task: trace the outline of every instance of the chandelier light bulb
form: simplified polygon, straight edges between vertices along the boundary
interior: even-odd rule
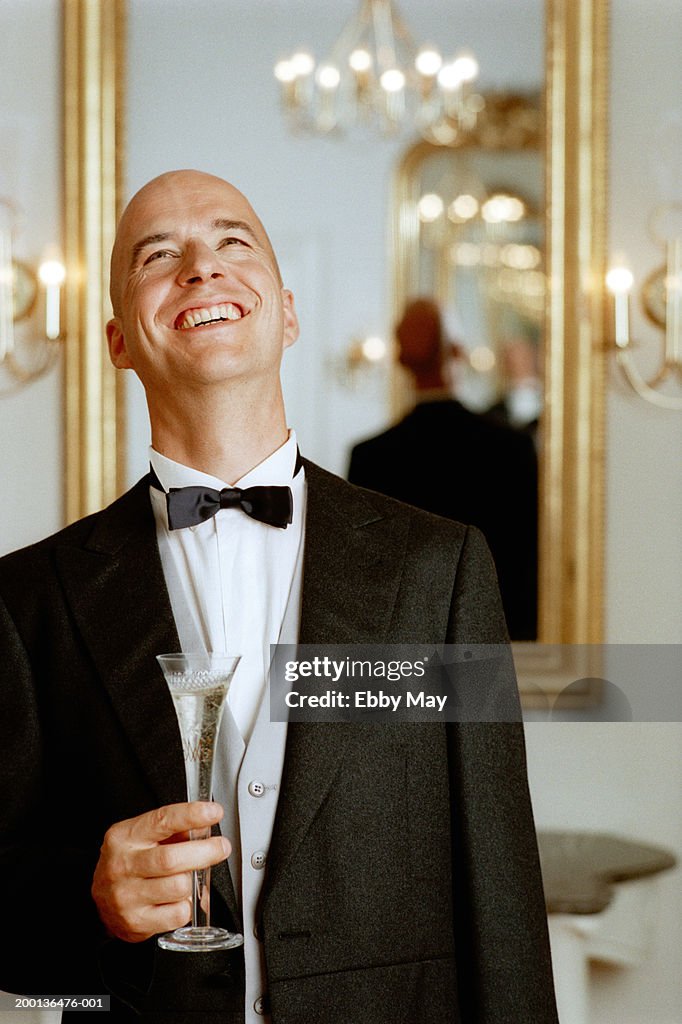
[[[385,70],[380,77],[380,85],[387,93],[395,93],[399,92],[405,87],[406,79],[404,74],[397,67]]]
[[[282,83],[288,83],[292,82],[296,79],[297,75],[296,71],[291,60],[281,60],[275,65],[274,72],[276,79]]]
[[[483,205],[481,212],[484,220],[489,223],[496,224],[506,222],[515,222],[521,220],[525,213],[525,204],[517,197],[500,193],[490,197]]]
[[[341,76],[338,68],[330,64],[321,65],[318,70],[316,78],[320,88],[329,91],[336,89],[340,82]]]
[[[461,82],[472,82],[478,75],[479,71],[479,67],[478,63],[473,55],[467,52],[463,52],[458,54],[453,63],[454,67]]]
[[[526,211],[526,207],[522,200],[516,197],[507,197],[507,213],[506,218],[508,221],[515,222],[523,219]]]
[[[455,62],[442,65],[437,77],[438,83],[445,92],[453,92],[460,88],[463,80],[459,70]]]
[[[479,201],[472,195],[464,193],[457,196],[450,205],[449,210],[452,217],[463,220],[468,220],[476,216],[479,210]]]
[[[294,71],[296,76],[304,76],[310,74],[314,70],[315,62],[311,54],[306,51],[299,51],[292,56],[290,63]]]
[[[372,66],[372,57],[368,50],[359,48],[352,51],[349,57],[348,63],[352,70],[360,73],[369,71]]]
[[[433,77],[438,73],[443,63],[441,55],[434,48],[428,47],[420,50],[415,60],[415,67],[420,74],[426,77]]]
[[[535,246],[524,244],[511,243],[504,246],[502,250],[502,262],[507,266],[517,270],[530,270],[535,268],[539,265],[541,257],[539,251]]]
[[[427,193],[421,197],[418,203],[418,212],[421,222],[430,223],[435,221],[443,215],[444,205],[443,199],[436,193]]]

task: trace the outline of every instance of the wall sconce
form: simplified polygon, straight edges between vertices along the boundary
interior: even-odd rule
[[[613,297],[613,338],[615,342],[617,359],[628,382],[639,396],[662,408],[682,410],[682,395],[676,396],[660,390],[659,386],[669,379],[682,380],[682,232],[678,235],[669,234],[664,238],[656,229],[656,222],[664,215],[675,215],[682,211],[682,205],[671,204],[656,211],[652,220],[652,234],[666,249],[667,261],[647,278],[642,288],[642,298],[644,309],[650,320],[665,331],[662,358],[659,369],[648,379],[641,374],[633,357],[630,327],[630,293],[634,284],[633,273],[624,265],[611,266],[606,276],[606,284]]]
[[[389,350],[387,343],[383,338],[376,334],[352,338],[349,345],[344,354],[336,359],[334,369],[337,377],[342,384],[356,390],[360,384],[367,382],[374,377],[377,368],[385,366]]]
[[[66,274],[64,266],[58,259],[50,258],[43,261],[36,271],[22,261],[15,259],[13,251],[13,237],[17,213],[16,207],[9,199],[0,197],[0,396],[12,392],[45,374],[54,364],[61,348],[62,333],[61,322],[61,293]],[[35,321],[39,316],[43,322],[39,326]]]

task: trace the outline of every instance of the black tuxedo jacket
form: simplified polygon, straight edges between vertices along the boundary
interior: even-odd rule
[[[347,478],[352,482],[444,517],[476,526],[484,533],[496,566],[507,624],[512,640],[534,640],[537,634],[538,512],[537,459],[532,436],[472,412],[455,400],[436,400],[418,404],[407,416],[388,430],[353,447]]]
[[[556,1024],[544,910],[520,725],[291,725],[288,732],[284,774],[257,927],[265,949],[272,1022],[291,1024],[427,1024]],[[127,1020],[132,1005],[150,1021],[243,1020],[243,967],[240,952],[209,955],[161,953],[153,940],[136,946],[106,939],[89,892],[103,834],[112,823],[185,797],[184,768],[175,714],[154,655],[179,647],[157,548],[146,478],[112,505],[49,539],[0,560],[1,798],[0,871],[5,928],[0,963],[0,988],[27,993],[116,993],[114,1019]],[[300,641],[320,643],[496,643],[506,636],[495,580],[484,543],[477,532],[356,488],[305,462],[309,486]],[[214,871],[213,915],[218,922],[240,924],[226,864]]]

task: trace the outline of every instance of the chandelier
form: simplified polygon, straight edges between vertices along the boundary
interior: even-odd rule
[[[408,29],[391,0],[361,0],[359,9],[346,24],[326,59],[317,63],[309,51],[301,50],[276,64],[274,73],[281,86],[282,106],[292,130],[321,134],[341,134],[358,125],[390,136],[408,126],[414,127],[429,141],[439,144],[452,144],[460,132],[472,129],[483,104],[483,99],[472,91],[479,66],[471,53],[461,52],[447,62],[432,45],[416,46]]]

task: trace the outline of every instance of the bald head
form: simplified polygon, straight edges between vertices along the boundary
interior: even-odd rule
[[[247,199],[237,188],[219,177],[196,170],[178,170],[163,173],[146,184],[133,196],[120,219],[112,252],[110,276],[110,295],[115,317],[121,315],[126,280],[135,269],[145,244],[156,244],[172,236],[178,222],[195,213],[198,222],[208,209],[215,212],[215,223],[230,223],[249,232],[268,256],[281,284],[281,277],[276,257],[266,230]]]
[[[399,361],[413,376],[418,391],[440,390],[449,387],[445,369],[451,365],[451,361],[460,357],[462,353],[460,346],[446,338],[440,307],[433,299],[424,297],[413,300],[406,305],[402,318],[395,328],[399,352]]]
[[[399,345],[399,356],[401,364],[415,373],[425,370],[434,370],[440,367],[442,359],[442,326],[440,310],[433,300],[426,298],[420,298],[408,303],[402,317],[396,328],[396,335]]]

